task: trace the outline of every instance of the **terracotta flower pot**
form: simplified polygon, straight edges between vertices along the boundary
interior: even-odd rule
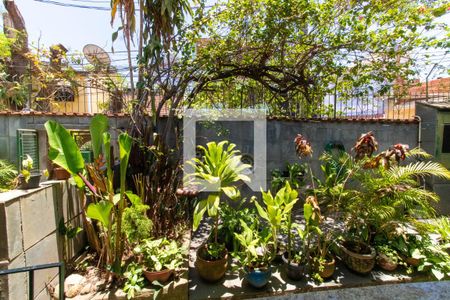
[[[290,263],[288,260],[288,254],[289,253],[285,252],[282,257],[288,278],[292,279],[290,280],[298,281],[304,278],[305,270],[306,266],[303,264],[298,264],[291,261]]]
[[[66,180],[70,178],[70,173],[63,168],[59,167],[57,167],[53,169],[54,178],[57,180]]]
[[[228,252],[225,248],[221,259],[212,261],[204,259],[206,252],[206,245],[202,245],[197,251],[197,256],[195,266],[199,274],[202,279],[208,282],[216,282],[223,278],[227,269],[228,263]]]
[[[324,263],[323,261],[322,264],[322,270],[320,270],[320,267],[319,262],[315,262],[314,267],[317,272],[318,272],[319,276],[325,279],[332,277],[335,271],[335,260],[333,257],[329,256],[327,256]]]
[[[374,267],[375,263],[376,252],[374,248],[369,246],[364,243],[351,241],[344,241],[341,246],[341,257],[344,262],[349,269],[354,271],[358,273],[365,274],[369,273]]]
[[[389,271],[393,271],[397,268],[398,264],[397,262],[396,262],[385,254],[383,253],[379,253],[377,256],[377,264],[384,270]]]
[[[414,267],[415,267],[419,266],[420,262],[420,259],[413,258],[411,257],[407,257],[406,259],[406,263]]]
[[[144,275],[149,282],[157,281],[160,283],[164,283],[168,281],[173,272],[173,270],[171,269],[165,269],[161,271],[147,271],[145,270],[143,271]]]

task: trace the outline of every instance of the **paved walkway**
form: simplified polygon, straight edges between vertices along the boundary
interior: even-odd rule
[[[348,270],[342,262],[337,261],[336,272],[332,278],[319,285],[306,279],[296,282],[290,280],[286,277],[282,264],[274,265],[272,277],[267,287],[263,289],[255,289],[249,286],[243,277],[242,272],[228,270],[223,280],[214,284],[207,283],[200,279],[194,265],[196,258],[196,249],[206,240],[209,229],[207,223],[202,223],[199,229],[192,237],[190,247],[189,270],[189,300],[214,299],[295,299],[377,299],[387,299],[391,300],[404,299],[408,300],[421,299],[450,299],[450,281],[444,281],[440,282],[430,281],[431,277],[422,273],[408,274],[401,268],[395,272],[386,272],[376,268],[369,274],[365,275],[356,274]],[[230,263],[234,265],[231,259]]]
[[[299,294],[291,294],[287,295],[266,297],[257,299],[284,300],[321,300],[323,299],[332,300],[357,299],[358,300],[368,299],[372,300],[384,300],[382,299],[396,300],[437,299],[450,299],[450,281],[442,281],[440,282],[424,282],[406,283],[383,285],[364,287],[339,289],[323,291],[319,291]]]

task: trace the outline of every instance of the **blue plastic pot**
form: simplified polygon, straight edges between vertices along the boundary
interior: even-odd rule
[[[270,266],[265,270],[264,271],[257,269],[253,269],[251,270],[247,267],[244,268],[245,274],[245,278],[251,286],[255,287],[256,288],[261,288],[267,285],[267,284],[270,279],[272,274],[272,270]]]

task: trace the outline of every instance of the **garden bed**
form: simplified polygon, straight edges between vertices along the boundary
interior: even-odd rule
[[[229,261],[231,265],[226,272],[224,279],[214,284],[208,283],[204,281],[199,277],[194,265],[196,258],[196,250],[205,240],[209,231],[208,226],[205,222],[193,236],[191,242],[189,256],[189,299],[224,298],[235,298],[242,299],[296,293],[301,293],[333,289],[340,289],[399,283],[428,281],[433,279],[428,274],[416,272],[412,274],[406,274],[405,270],[401,268],[394,272],[389,272],[376,268],[367,275],[356,274],[348,269],[343,262],[338,259],[334,276],[330,279],[325,281],[321,284],[317,284],[309,278],[305,278],[300,281],[293,281],[288,279],[281,263],[274,265],[273,270],[272,277],[266,288],[260,289],[256,289],[248,285],[241,272],[231,270],[236,266],[236,262],[231,259]]]
[[[183,265],[179,269],[177,273],[177,278],[171,280],[162,287],[157,296],[157,299],[177,299],[181,300],[188,299],[188,266],[189,264],[187,258]],[[93,293],[89,293],[82,295],[78,295],[71,298],[66,296],[66,299],[82,300],[89,299],[93,300],[108,299],[116,299],[118,300],[127,299],[127,295],[121,288],[107,288],[107,289]],[[157,290],[148,283],[134,299],[153,299],[156,291]],[[183,234],[183,246],[188,249],[191,237],[190,231]],[[58,295],[57,288],[54,296]],[[55,299],[59,299],[56,296]]]

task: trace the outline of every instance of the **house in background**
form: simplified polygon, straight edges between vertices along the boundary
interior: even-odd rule
[[[450,101],[450,77],[445,78],[440,78],[429,81],[428,84],[425,82],[420,82],[416,85],[407,89],[407,91],[404,91],[404,96],[396,97],[389,97],[386,102],[386,118],[393,119],[401,118],[404,119],[412,119],[416,114],[416,102],[426,102],[437,103]]]

